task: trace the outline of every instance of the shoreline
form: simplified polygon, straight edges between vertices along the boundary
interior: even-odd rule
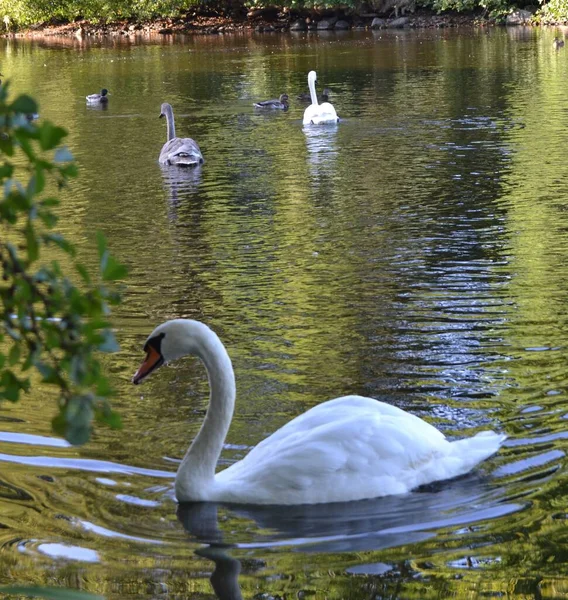
[[[174,17],[163,17],[146,21],[128,19],[104,23],[96,23],[85,20],[55,23],[43,23],[24,30],[4,33],[2,37],[32,38],[38,36],[45,37],[54,36],[74,37],[78,39],[111,36],[131,36],[149,34],[190,34],[199,35],[254,32],[258,33],[324,31],[362,31],[374,29],[432,29],[466,27],[491,27],[500,25],[480,12],[462,13],[453,12],[437,13],[423,9],[398,16],[394,14],[387,16],[374,13],[347,13],[340,11],[294,11],[283,9],[264,9],[252,10],[245,14],[228,15],[209,9],[199,8]],[[508,16],[505,25],[534,25],[531,21],[533,15],[527,11],[518,10]]]

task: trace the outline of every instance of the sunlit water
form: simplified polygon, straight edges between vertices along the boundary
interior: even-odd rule
[[[41,116],[69,128],[69,146],[80,164],[80,176],[65,195],[61,229],[77,243],[84,261],[95,267],[95,231],[103,230],[115,255],[131,269],[114,321],[122,352],[107,359],[125,426],[123,432],[99,428],[90,444],[76,449],[53,437],[48,424],[55,408],[49,391],[38,387],[20,405],[0,407],[0,583],[22,582],[79,587],[113,598],[231,598],[299,598],[336,599],[476,597],[559,598],[568,595],[566,482],[568,293],[568,162],[566,158],[568,53],[552,49],[553,31],[502,30],[266,35],[158,39],[145,44],[123,39],[101,44],[75,41],[1,41],[0,68],[17,91],[30,92],[40,100]],[[324,400],[350,392],[381,398],[427,419],[453,438],[490,428],[510,435],[503,449],[468,476],[397,497],[344,505],[280,509],[207,505],[177,508],[171,492],[176,465],[199,426],[207,403],[207,379],[200,363],[187,360],[161,370],[140,387],[130,385],[145,336],[161,321],[179,316],[203,319],[218,332],[231,354],[237,375],[238,401],[220,466],[229,464],[288,420]],[[173,104],[179,133],[198,140],[207,162],[195,173],[160,168],[156,160],[165,138],[165,123],[157,119],[162,101]],[[307,88],[308,70],[317,69],[319,90],[328,85],[341,122],[337,127],[305,132],[300,124],[304,106],[293,99]],[[252,108],[253,101],[276,97],[286,91],[293,101],[288,113],[262,114]],[[84,96],[104,87],[112,91],[108,111],[86,108]]]

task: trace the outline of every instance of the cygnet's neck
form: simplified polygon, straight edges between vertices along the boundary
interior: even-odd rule
[[[179,467],[176,478],[176,497],[181,501],[191,500],[198,497],[202,498],[206,487],[211,485],[214,480],[216,466],[233,415],[236,393],[235,378],[230,358],[224,346],[216,334],[204,324],[192,322],[191,331],[193,346],[191,353],[199,357],[203,362],[208,374],[210,390],[210,401],[205,418],[198,434],[189,448]]]
[[[176,136],[175,131],[175,123],[174,119],[173,110],[169,104],[166,108],[167,133],[167,141],[173,140]]]

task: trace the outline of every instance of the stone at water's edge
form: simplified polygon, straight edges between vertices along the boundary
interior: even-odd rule
[[[305,21],[301,19],[300,19],[296,21],[290,26],[290,31],[306,31],[307,29],[307,25]]]
[[[506,25],[521,25],[529,23],[533,15],[529,10],[518,9],[507,15],[506,20]]]
[[[387,24],[387,27],[392,28],[402,28],[409,24],[410,21],[409,17],[400,17],[396,19]]]
[[[338,30],[345,30],[349,29],[349,24],[347,21],[343,20],[338,20],[335,24],[335,29]]]
[[[375,17],[372,22],[371,24],[371,28],[374,29],[386,28],[387,23],[386,19],[377,17]]]
[[[327,18],[322,20],[318,22],[317,27],[318,30],[329,30],[333,29],[336,22],[337,22],[337,18],[331,17],[333,18]]]

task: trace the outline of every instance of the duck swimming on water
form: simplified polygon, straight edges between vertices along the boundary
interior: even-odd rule
[[[324,88],[321,95],[318,98],[318,102],[328,102],[329,98],[331,94],[331,90],[328,88]],[[297,99],[303,102],[311,102],[311,97],[310,93],[302,93],[297,96]]]
[[[99,94],[91,94],[86,96],[87,104],[107,103],[109,99],[108,97],[109,91],[104,87]]]
[[[267,100],[256,103],[254,103],[254,108],[264,109],[268,109],[287,110],[289,107],[289,98],[287,94],[281,94],[278,99]]]

